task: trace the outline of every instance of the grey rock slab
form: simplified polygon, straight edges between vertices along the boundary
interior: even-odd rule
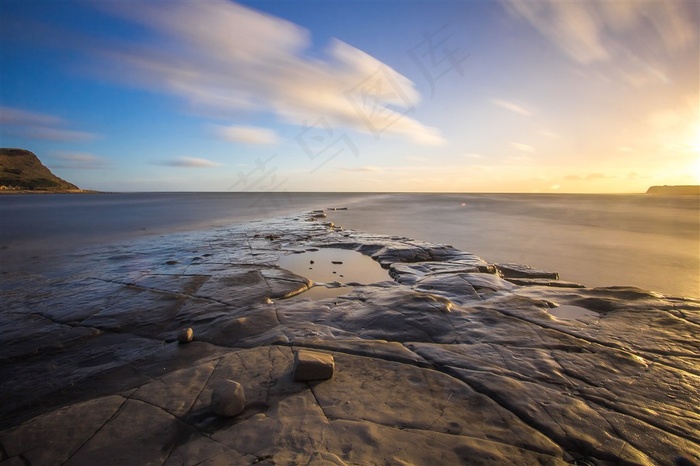
[[[556,272],[550,272],[534,268],[526,265],[510,263],[500,263],[495,266],[505,278],[525,278],[558,280],[560,275]]]
[[[225,466],[250,466],[257,459],[251,456],[242,454],[200,433],[197,430],[193,429],[185,435],[186,441],[177,445],[170,454],[163,466],[190,466],[195,458],[198,464],[212,466],[216,465]]]
[[[412,288],[419,291],[437,295],[444,297],[458,303],[463,304],[475,300],[480,301],[482,298],[471,283],[463,278],[461,274],[441,274],[439,275],[432,275],[415,281]]]
[[[523,286],[544,286],[566,288],[585,288],[585,286],[579,283],[572,282],[566,281],[555,280],[544,278],[511,278],[507,277],[506,280],[516,285]]]
[[[224,346],[253,346],[249,343],[245,343],[247,339],[261,334],[280,325],[274,305],[268,304],[250,304],[241,308],[234,306],[206,300],[190,300],[179,312],[165,332],[161,334],[161,338],[169,338],[174,339],[183,326],[193,327],[197,340],[209,342]]]
[[[253,304],[262,302],[267,298],[279,299],[303,292],[310,286],[310,282],[306,279],[295,275],[282,269],[273,269],[267,270],[251,267],[238,267],[231,270],[228,275],[224,276],[219,275],[211,278],[197,291],[197,296],[225,303],[239,308]]]
[[[71,326],[56,323],[38,314],[22,313],[17,314],[4,312],[0,324],[0,361],[8,359],[13,360],[19,358],[36,356],[37,354],[46,353],[68,347],[78,342],[98,336],[101,332],[97,329]]]
[[[454,328],[447,316],[451,311],[453,304],[443,297],[399,288],[389,289],[375,289],[364,290],[353,295],[359,299],[342,299],[337,301],[329,320],[329,324],[345,331],[353,333],[365,339],[378,339],[390,341],[437,341],[454,339]]]
[[[108,307],[112,301],[114,296],[123,289],[123,285],[119,283],[114,283],[88,278],[62,277],[54,280],[49,286],[37,286],[32,280],[26,283],[26,293],[24,298],[27,308],[33,312],[41,314],[57,322],[69,324],[75,324],[95,314]]]
[[[21,455],[28,460],[30,464],[63,464],[111,418],[126,401],[122,396],[109,396],[75,404],[43,415],[38,416],[15,428],[0,432],[0,441],[5,451],[10,458],[16,458]]]
[[[275,399],[266,413],[260,413],[219,431],[212,435],[213,439],[231,448],[259,457],[271,457],[276,464],[305,464],[309,459],[313,451],[326,450],[333,452],[340,452],[340,440],[336,435],[330,423],[319,406],[311,390],[304,388],[279,399]],[[295,384],[298,388],[302,384]]]
[[[561,454],[559,447],[540,433],[523,423],[519,419],[461,381],[436,371],[397,363],[335,353],[338,369],[333,379],[313,386],[314,393],[328,418],[370,422],[397,429],[411,429],[423,431],[425,436],[433,432],[492,440],[513,446],[557,456]]]
[[[529,268],[528,277],[504,279],[484,260],[453,248],[404,238],[341,231],[301,216],[227,226],[207,232],[168,235],[51,258],[33,260],[3,274],[0,367],[0,441],[7,456],[3,463],[60,455],[61,461],[190,464],[305,464],[322,460],[335,464],[512,464],[605,463],[671,464],[674,455],[700,461],[698,338],[700,300],[671,297],[629,287],[569,288],[550,278],[533,278]],[[356,286],[346,295],[313,301],[304,296],[308,281],[276,266],[281,255],[324,247],[341,247],[375,257],[395,280],[369,286]],[[294,351],[309,349],[332,354],[336,364],[332,379],[302,384],[293,380]],[[238,416],[223,419],[210,412],[211,395],[218,382],[236,380],[245,388],[246,407]],[[86,427],[62,445],[40,443],[42,429],[72,431],[70,412],[79,413],[85,403],[93,409]],[[596,312],[590,316],[567,321],[553,316],[553,306],[575,306]],[[176,343],[179,330],[192,327],[196,340],[184,346]],[[119,410],[113,407],[115,399],[125,402]]]
[[[311,457],[308,462],[306,466],[346,466],[346,463],[341,460],[337,455],[331,453],[325,452],[315,452]]]
[[[186,427],[173,416],[159,408],[137,400],[127,400],[114,417],[103,426],[63,464],[70,465],[98,464],[103,465],[148,464],[163,464],[169,455],[170,451],[177,445]]]
[[[88,383],[94,377],[121,369],[162,349],[163,343],[128,335],[102,335],[96,338],[85,340],[66,348],[44,355],[40,354],[33,357],[10,362],[2,365],[1,369],[4,376],[0,380],[0,397],[2,401],[2,422],[10,422],[18,415],[23,418],[24,414],[39,411],[45,403],[49,403],[50,398],[65,391],[80,393],[84,384]],[[128,387],[112,385],[111,390],[120,391]]]
[[[189,411],[205,386],[216,366],[218,361],[209,361],[192,367],[171,372],[152,382],[141,386],[132,394],[131,398],[143,401],[161,408],[176,416],[183,416]]]
[[[188,295],[194,295],[205,282],[210,278],[209,275],[193,275],[188,272],[188,275],[172,274],[147,274],[134,281],[134,285],[139,287],[172,293]]]
[[[110,306],[86,319],[81,322],[82,326],[96,327],[101,329],[122,332],[126,332],[145,337],[155,337],[160,334],[169,323],[177,314],[188,298],[181,295],[128,287],[124,287],[113,299]]]
[[[434,433],[427,435],[423,432],[409,429],[398,429],[368,422],[345,420],[332,420],[332,426],[336,434],[343,439],[343,451],[347,453],[341,457],[349,464],[358,464],[382,465],[386,464],[399,465],[466,464],[483,465],[497,465],[502,464],[525,465],[541,464],[564,465],[569,463],[557,457],[512,446],[504,443],[459,435]]]

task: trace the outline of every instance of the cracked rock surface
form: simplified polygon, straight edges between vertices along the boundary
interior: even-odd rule
[[[229,464],[588,464],[673,464],[678,457],[700,464],[700,300],[661,295],[630,287],[587,288],[558,280],[558,274],[515,264],[491,264],[471,254],[449,247],[398,237],[378,236],[333,228],[317,214],[234,225],[211,232],[177,234],[3,266],[0,347],[0,464]],[[348,284],[348,294],[312,301],[304,293],[319,283],[278,267],[280,257],[325,248],[353,250],[370,256],[388,271],[388,280],[369,284]],[[302,348],[334,357],[334,377],[323,381],[294,382],[294,354]],[[215,416],[210,407],[212,391],[226,379],[240,383],[245,393],[245,409],[233,418]],[[192,327],[195,341],[178,345],[180,330]],[[576,318],[557,318],[557,309],[588,311]]]

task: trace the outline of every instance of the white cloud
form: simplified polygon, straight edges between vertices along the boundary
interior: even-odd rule
[[[303,52],[311,45],[308,31],[288,21],[258,12],[241,5],[223,0],[200,2],[190,0],[169,3],[166,9],[158,3],[103,2],[98,6],[132,21],[140,23],[157,33],[158,42],[136,46],[122,46],[103,50],[105,75],[111,79],[121,79],[160,92],[168,92],[185,99],[193,106],[214,109],[236,116],[241,109],[272,112],[294,125],[324,117],[333,125],[370,133],[400,135],[422,144],[438,144],[444,141],[437,130],[422,124],[409,115],[421,99],[412,82],[385,64],[363,52],[338,40],[333,40],[327,50],[325,59],[306,57]]]
[[[89,132],[71,130],[65,128],[66,122],[62,118],[49,114],[39,113],[17,108],[9,107],[0,107],[0,124],[4,125],[3,132],[16,135],[24,138],[45,140],[59,142],[82,142],[92,140],[99,136]]]
[[[216,167],[221,165],[215,162],[205,159],[201,158],[189,157],[179,157],[174,159],[163,161],[158,164],[175,167],[194,168],[203,168]]]
[[[511,141],[510,146],[515,149],[522,152],[531,153],[535,152],[534,146],[533,148],[532,146],[525,144],[512,142]]]
[[[373,166],[364,166],[360,167],[350,168],[345,168],[341,169],[342,171],[353,172],[380,172],[383,170],[379,167]]]
[[[596,172],[594,173],[589,173],[585,175],[568,175],[564,176],[564,180],[575,181],[589,181],[605,179],[615,179],[620,177],[613,174]]]
[[[273,144],[277,142],[277,137],[275,132],[269,129],[247,126],[219,126],[215,128],[216,134],[221,138],[228,141],[245,143],[246,144]]]
[[[33,128],[26,128],[20,133],[25,137],[32,139],[38,139],[59,142],[84,142],[93,140],[98,136],[93,133],[78,131],[55,128],[42,128],[37,127]]]
[[[530,111],[521,105],[511,101],[503,99],[497,99],[495,98],[490,101],[495,105],[513,112],[526,116],[531,116],[532,114]]]
[[[53,115],[38,113],[16,108],[0,106],[0,124],[28,126],[51,126],[63,124],[63,120]]]
[[[697,27],[692,18],[697,18],[697,3],[671,0],[637,1],[572,1],[550,0],[501,0],[512,14],[525,20],[557,47],[578,63],[586,65],[597,63],[610,63],[612,71],[631,85],[639,86],[652,82],[669,82],[664,64],[672,54],[697,45]]]
[[[543,129],[538,132],[542,135],[552,139],[559,139],[561,136],[558,134],[550,130],[546,129]]]
[[[55,159],[58,161],[49,165],[54,168],[79,169],[98,169],[105,168],[109,163],[105,158],[99,157],[92,154],[84,153],[62,152],[51,154],[51,158]]]

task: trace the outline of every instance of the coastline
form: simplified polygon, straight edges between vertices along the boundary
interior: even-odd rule
[[[543,269],[559,271],[564,279],[592,286],[605,286],[611,283],[634,286],[673,295],[698,297],[699,261],[697,254],[700,223],[697,198],[635,195],[598,196],[594,195],[419,194],[293,193],[112,193],[93,196],[9,196],[0,199],[0,216],[4,218],[0,239],[3,254],[18,257],[48,256],[76,248],[178,232],[217,228],[232,223],[288,215],[301,211],[340,205],[350,207],[347,211],[328,212],[329,219],[350,228],[372,233],[406,236],[431,242],[449,244],[493,261],[522,263]]]
[[[595,461],[671,464],[675,457],[700,460],[698,393],[697,353],[700,300],[672,297],[629,287],[586,288],[557,279],[551,272],[491,263],[460,249],[399,237],[364,233],[333,226],[322,211],[309,214],[229,225],[210,231],[179,233],[81,249],[56,258],[41,271],[7,271],[2,274],[4,335],[2,350],[2,459],[77,463],[113,461],[169,464],[223,461],[232,464],[329,461],[334,464],[402,461],[417,464],[466,462],[473,457],[490,464]],[[392,278],[376,283],[353,283],[348,294],[313,301],[304,297],[313,282],[279,267],[279,258],[322,249],[354,251],[374,259]],[[299,348],[333,355],[337,367],[331,380],[299,383],[291,378],[290,365]],[[218,381],[234,377],[245,389],[247,405],[238,418],[221,418],[210,412],[209,397]],[[555,309],[569,306],[593,312],[573,319],[554,316]],[[176,343],[179,330],[192,327],[195,341],[185,345]]]
[[[55,191],[47,190],[22,190],[7,189],[3,190],[0,190],[0,195],[7,195],[36,194],[108,194],[110,193],[99,191],[78,189],[80,190],[59,190]]]

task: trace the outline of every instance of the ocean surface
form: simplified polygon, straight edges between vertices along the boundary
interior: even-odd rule
[[[235,223],[294,214],[316,209],[345,207],[349,209],[328,212],[330,220],[343,227],[372,233],[405,236],[432,242],[449,244],[495,263],[512,262],[559,272],[562,280],[574,281],[589,286],[631,285],[672,295],[700,297],[700,199],[696,196],[484,194],[249,193],[128,193],[118,194],[0,195],[0,257],[3,271],[10,270],[16,262],[31,257],[51,257],[78,248],[184,231],[204,230]]]

